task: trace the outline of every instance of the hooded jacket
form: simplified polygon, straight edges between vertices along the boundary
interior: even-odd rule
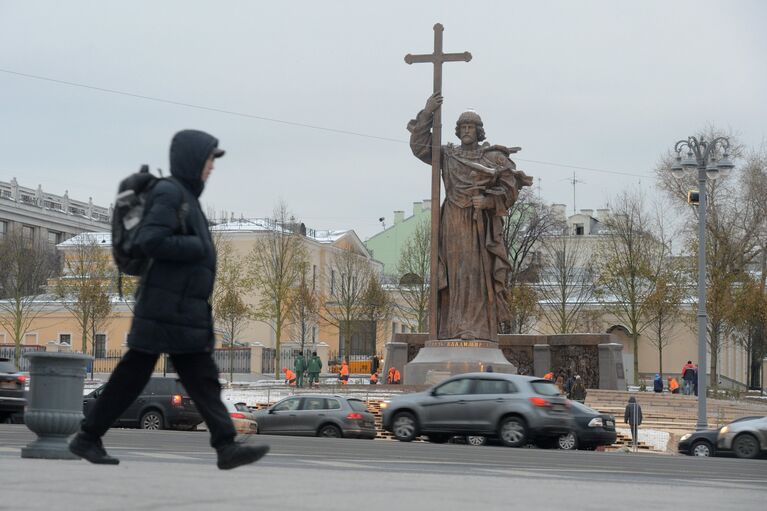
[[[171,174],[176,183],[166,179],[160,180],[151,192],[143,224],[137,235],[137,244],[152,261],[151,266],[141,279],[137,290],[134,318],[127,341],[129,348],[152,353],[185,353],[212,352],[215,343],[212,316],[209,300],[213,290],[216,270],[216,255],[206,218],[197,199],[203,190],[202,172],[206,161],[218,146],[218,139],[202,131],[186,130],[176,134],[171,142],[170,155]]]
[[[643,420],[643,416],[641,406],[636,402],[636,398],[633,396],[631,396],[625,409],[624,418],[624,422],[630,424],[630,426],[635,427],[641,425]]]

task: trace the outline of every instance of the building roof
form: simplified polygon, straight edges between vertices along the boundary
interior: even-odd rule
[[[85,232],[77,235],[57,245],[57,247],[65,248],[80,245],[95,243],[100,245],[111,246],[111,232]]]

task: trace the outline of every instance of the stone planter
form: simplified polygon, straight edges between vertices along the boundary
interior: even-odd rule
[[[83,418],[83,393],[86,363],[93,357],[78,353],[57,353],[38,352],[25,354],[30,361],[30,389],[28,399],[29,404],[25,414],[25,425],[39,437],[21,450],[21,458],[72,459],[80,459],[68,451],[68,437],[78,431],[80,423]]]

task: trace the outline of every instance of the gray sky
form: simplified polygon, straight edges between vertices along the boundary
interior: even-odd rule
[[[447,63],[444,68],[443,141],[452,141],[455,118],[469,107],[481,113],[490,143],[522,146],[517,167],[540,179],[542,199],[573,206],[572,165],[610,171],[577,170],[577,208],[603,208],[611,195],[639,184],[654,194],[652,170],[663,151],[709,124],[733,131],[746,145],[759,146],[765,140],[767,112],[767,3],[759,1],[505,1],[501,2],[395,1],[130,1],[0,1],[0,180],[17,177],[21,184],[79,198],[106,205],[112,202],[118,181],[144,163],[167,170],[169,138],[179,129],[198,128],[216,135],[228,153],[218,164],[202,198],[205,204],[248,216],[268,216],[280,198],[311,228],[354,228],[363,240],[380,230],[380,215],[391,225],[393,209],[411,210],[411,203],[429,197],[430,167],[411,156],[405,127],[432,91],[432,65],[405,65],[404,54],[432,52],[434,22],[443,23],[445,52],[472,51],[471,63]],[[235,113],[240,115],[166,103],[20,76],[9,71]],[[372,138],[263,120],[256,116],[379,137]]]

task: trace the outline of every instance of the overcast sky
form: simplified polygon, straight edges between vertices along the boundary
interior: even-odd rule
[[[405,65],[404,54],[432,52],[434,22],[443,23],[445,52],[472,52],[472,62],[444,64],[443,141],[455,141],[453,130],[458,113],[470,107],[482,115],[489,142],[522,147],[517,166],[537,179],[543,201],[573,206],[572,165],[605,171],[576,169],[576,208],[603,208],[612,195],[638,185],[653,193],[653,169],[660,156],[677,141],[710,124],[735,132],[746,145],[761,146],[767,133],[767,2],[759,1],[440,1],[129,1],[0,1],[0,180],[18,179],[20,184],[60,194],[109,205],[119,180],[145,163],[168,170],[168,143],[177,129],[198,128],[216,135],[226,151],[202,197],[206,205],[251,217],[268,216],[280,198],[310,227],[326,229],[354,228],[363,240],[379,231],[381,215],[391,226],[393,210],[411,211],[412,203],[429,197],[430,169],[410,153],[406,124],[422,107],[432,88],[432,65]]]

